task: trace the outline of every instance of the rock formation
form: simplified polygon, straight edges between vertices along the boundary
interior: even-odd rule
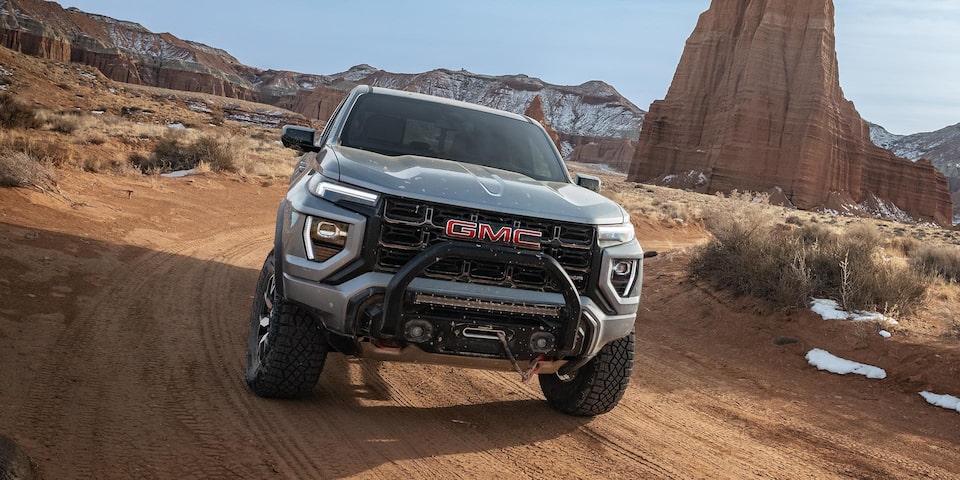
[[[867,123],[863,121],[852,103],[846,100],[840,88],[834,34],[834,6],[832,0],[714,0],[688,40],[666,98],[653,103],[646,118],[628,178],[635,181],[649,181],[668,174],[701,173],[707,178],[703,189],[710,192],[734,190],[766,191],[779,186],[791,203],[803,209],[838,203],[850,207],[877,201],[901,209],[914,218],[949,224],[952,217],[950,199],[944,177],[927,161],[910,162],[872,144]]]
[[[543,110],[542,101],[542,97],[538,94],[524,112],[525,115],[536,120],[542,124],[550,137],[558,149],[562,148],[560,138],[556,131],[551,126],[547,120]]]
[[[95,67],[112,80],[187,91],[208,93],[246,100],[255,100],[252,84],[241,76],[244,68],[237,60],[225,52],[205,45],[182,40],[168,33],[155,34],[137,23],[117,20],[99,15],[85,13],[73,8],[64,10],[58,3],[41,0],[0,0],[0,45],[21,52],[57,61],[84,63]]]
[[[292,110],[312,119],[326,120],[353,85],[362,83],[437,95],[521,113],[538,97],[543,118],[559,135],[561,152],[567,155],[578,146],[610,139],[636,139],[645,113],[607,84],[595,80],[576,86],[558,86],[524,75],[489,76],[458,70],[439,69],[421,73],[403,74],[383,71],[368,65],[358,65],[345,72],[323,75],[259,69],[244,65],[226,52],[203,44],[182,40],[168,33],[156,34],[136,23],[83,12],[74,8],[64,9],[55,2],[40,0],[0,0],[0,45],[28,54],[63,62],[81,62],[95,67],[112,80],[263,102]],[[598,158],[599,163],[617,164],[617,159]]]
[[[908,135],[898,135],[890,133],[880,125],[869,124],[873,143],[883,148],[888,149],[898,156],[914,161],[921,159],[927,159],[946,177],[950,193],[953,200],[953,217],[955,223],[960,223],[960,124],[951,125],[936,131],[919,133]]]
[[[600,138],[577,145],[566,158],[569,161],[587,163],[604,164],[617,171],[624,172],[629,170],[635,149],[634,141],[624,138]]]

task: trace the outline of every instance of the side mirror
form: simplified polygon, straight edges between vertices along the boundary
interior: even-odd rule
[[[574,179],[575,183],[580,186],[592,191],[599,193],[601,185],[601,181],[598,177],[589,175],[575,174]]]
[[[285,125],[281,131],[281,142],[284,147],[306,152],[309,151],[319,151],[319,149],[315,144],[315,140],[317,131],[315,129],[293,125]]]

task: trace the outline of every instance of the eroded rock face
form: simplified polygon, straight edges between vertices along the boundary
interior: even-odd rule
[[[632,140],[623,138],[600,138],[575,146],[572,152],[567,156],[567,160],[576,162],[600,164],[604,164],[619,172],[626,172],[630,167],[635,149],[635,144]]]
[[[0,45],[24,53],[61,62],[76,62],[94,66],[112,80],[194,92],[202,92],[246,100],[256,100],[256,93],[251,83],[242,76],[246,67],[224,51],[201,44],[182,40],[168,33],[156,34],[136,23],[118,20],[73,9],[63,9],[58,3],[39,0],[0,0]]]
[[[877,198],[917,218],[948,225],[951,219],[951,204],[945,179],[928,161],[910,162],[872,144],[868,127],[851,102],[846,100],[840,87],[834,35],[834,5],[832,0],[714,0],[689,38],[666,98],[653,103],[645,120],[628,178],[643,182],[670,174],[701,172],[707,177],[705,191],[751,190],[766,191],[779,186],[791,203],[801,208],[816,208],[838,198],[854,206]]]
[[[559,151],[561,144],[560,138],[556,131],[551,126],[547,120],[543,110],[542,99],[541,95],[536,95],[523,114],[534,119],[541,123]]]
[[[645,113],[607,84],[595,80],[576,86],[558,86],[524,75],[493,76],[443,69],[411,74],[386,72],[368,65],[358,65],[344,72],[322,75],[259,69],[242,64],[226,52],[203,44],[183,40],[167,33],[156,34],[136,23],[83,12],[73,8],[64,9],[55,2],[40,0],[0,0],[0,45],[28,54],[63,62],[74,61],[94,66],[112,80],[263,102],[285,108],[321,122],[327,119],[353,86],[361,83],[419,92],[476,103],[521,114],[535,101],[539,102],[540,117],[555,133],[561,153],[567,155],[577,147],[608,139],[636,139]],[[621,164],[620,158],[601,157],[598,163]],[[613,152],[622,156],[621,150],[596,149],[588,158],[595,158],[597,152]]]

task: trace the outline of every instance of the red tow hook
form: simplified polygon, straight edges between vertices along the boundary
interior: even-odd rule
[[[520,374],[522,383],[528,383],[530,379],[541,370],[540,362],[543,358],[543,355],[539,355],[531,361],[529,368],[526,371],[522,370],[511,350],[505,334],[503,331],[497,331],[497,336],[509,360],[516,371]]]

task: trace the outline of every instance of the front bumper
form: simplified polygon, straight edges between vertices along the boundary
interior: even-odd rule
[[[633,331],[642,280],[642,250],[636,241],[600,250],[596,256],[599,286],[590,293],[578,293],[566,271],[551,257],[532,250],[499,249],[472,243],[445,242],[428,248],[397,273],[368,271],[334,282],[327,280],[365,254],[368,225],[367,216],[309,194],[306,188],[293,188],[279,211],[276,249],[283,295],[289,300],[313,309],[337,341],[350,343],[349,348],[337,348],[354,354],[389,359],[457,365],[465,362],[474,367],[513,369],[497,336],[503,333],[516,360],[551,359],[559,366],[566,360],[580,362],[595,356],[604,345]],[[486,257],[545,269],[562,287],[561,294],[439,279],[419,275],[424,269],[448,255],[482,260]],[[307,215],[349,223],[350,233],[343,251],[324,262],[306,260],[303,231]],[[621,260],[636,261],[636,287],[620,293],[610,282],[612,265]],[[549,373],[549,365],[542,371]]]
[[[360,340],[366,337],[364,313],[368,305],[382,305],[384,295],[395,275],[385,273],[369,272],[338,285],[329,285],[291,276],[285,272],[283,276],[283,291],[288,300],[307,306],[318,312],[328,330]],[[579,295],[580,311],[577,326],[578,339],[570,356],[592,358],[609,342],[628,335],[634,328],[636,312],[610,315],[588,297]],[[414,278],[409,283],[408,290],[424,294],[436,294],[448,298],[490,299],[507,304],[527,304],[558,305],[565,304],[561,294],[523,291],[499,287],[468,284],[423,278]],[[378,348],[374,344],[360,347],[360,352],[376,353],[378,358],[444,364],[459,364],[463,362],[450,358],[450,353],[430,352],[419,346],[408,349],[406,353],[401,352],[405,345],[387,348]],[[499,369],[512,370],[511,364],[500,356],[498,346],[491,339],[487,339],[490,355],[472,355],[468,366],[488,369],[499,363],[489,360],[501,360]],[[473,321],[474,325],[513,333],[513,344],[518,347],[523,338],[528,338],[535,332],[529,327],[524,329],[515,325]],[[450,320],[449,331],[462,338],[465,325]],[[519,360],[527,359],[518,355]]]

